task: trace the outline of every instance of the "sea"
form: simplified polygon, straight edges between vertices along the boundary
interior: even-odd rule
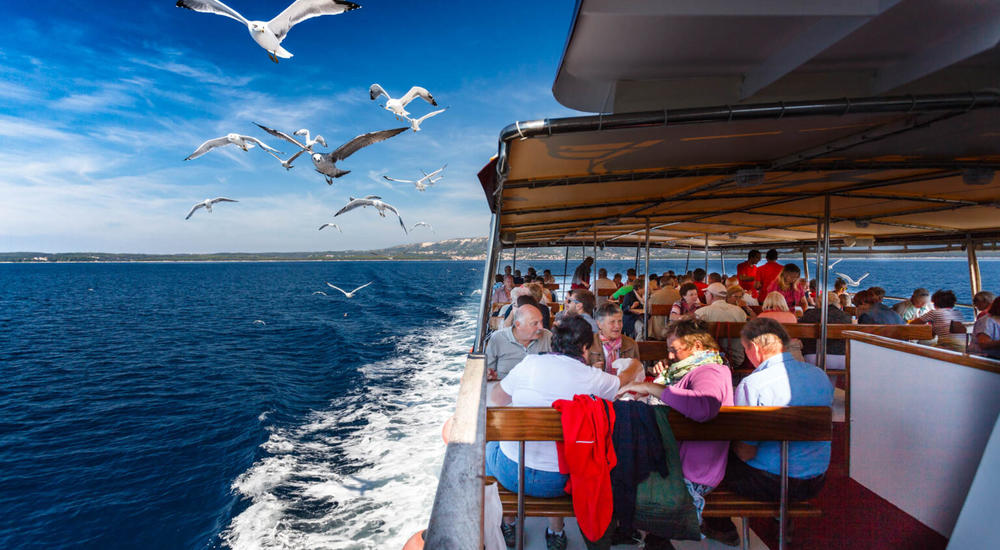
[[[414,532],[426,527],[444,453],[441,428],[452,412],[465,357],[474,341],[484,268],[483,262],[344,262],[0,264],[0,548],[283,549],[399,549]],[[962,303],[970,303],[968,272],[965,260],[866,259],[845,259],[834,269],[855,278],[869,272],[861,287],[880,285],[891,295],[907,296],[917,286],[954,289]],[[1000,261],[983,260],[984,287],[1000,294]],[[696,260],[653,260],[650,272],[702,267]],[[517,269],[545,269],[562,275],[564,261],[518,261]],[[598,260],[598,267],[622,273],[635,262]],[[327,286],[327,282],[348,290],[372,281],[352,299]],[[569,261],[570,272],[582,258]]]

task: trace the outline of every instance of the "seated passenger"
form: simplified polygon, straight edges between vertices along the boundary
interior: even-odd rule
[[[543,280],[544,284],[555,284],[555,279],[550,270],[546,268],[543,272]]]
[[[588,363],[592,366],[606,371],[611,374],[617,374],[612,366],[615,360],[622,358],[639,358],[638,347],[635,340],[623,334],[623,313],[619,306],[613,303],[606,303],[596,309],[596,320],[600,329],[599,333],[594,335],[594,339],[588,358]]]
[[[890,325],[900,325],[905,324],[903,320],[898,313],[888,306],[884,305],[883,301],[885,294],[885,290],[880,287],[870,287],[866,296],[867,306],[865,312],[858,315],[858,324],[865,324]]]
[[[931,324],[937,340],[937,346],[942,348],[960,352],[965,352],[965,333],[951,333],[951,322],[964,322],[963,316],[954,309],[957,299],[953,291],[941,289],[935,292],[930,298],[935,308],[909,323],[914,324]]]
[[[785,298],[780,292],[772,292],[767,294],[762,304],[762,311],[757,318],[768,318],[773,319],[780,323],[796,323],[797,319],[794,313],[790,312]]]
[[[680,300],[680,295],[676,287],[677,282],[675,276],[667,274],[660,277],[660,288],[655,293],[651,293],[648,299],[649,306],[661,305],[670,307],[675,303]],[[650,328],[648,338],[658,340],[665,340],[668,315],[653,315],[651,310],[649,320]]]
[[[491,301],[493,304],[502,303],[507,303],[511,302],[510,292],[515,287],[514,280],[512,275],[504,275],[502,281],[502,286],[493,288],[494,289]]]
[[[930,300],[930,292],[924,288],[916,288],[909,299],[898,303],[894,307],[895,311],[900,315],[905,322],[909,323],[932,310],[932,306]]]
[[[529,305],[525,305],[517,308],[514,313],[512,326],[503,328],[492,333],[487,342],[485,350],[485,358],[488,380],[494,380],[503,379],[511,369],[528,355],[549,352],[550,348],[551,333],[542,327],[542,315],[536,307]]]
[[[632,383],[622,388],[619,393],[633,391],[640,395],[653,395],[685,416],[699,422],[705,422],[715,418],[722,406],[732,406],[734,402],[731,372],[728,367],[720,363],[719,348],[702,322],[691,320],[682,320],[670,324],[667,329],[667,341],[670,357],[674,363],[668,367],[659,362],[656,368],[661,373],[672,371],[671,384],[667,385],[651,382]],[[684,478],[688,489],[694,499],[699,515],[704,505],[704,496],[719,485],[725,472],[729,445],[729,441],[684,441],[678,446]]]
[[[972,333],[972,341],[969,347],[969,352],[1000,360],[1000,298],[996,298],[992,303],[976,321]]]
[[[615,273],[612,280],[616,286],[616,289],[620,289],[623,285],[622,278],[622,274],[620,273]]]
[[[773,407],[796,406],[832,406],[833,387],[824,372],[811,364],[796,360],[785,349],[790,340],[786,331],[775,320],[758,318],[747,323],[741,333],[746,355],[756,369],[739,383],[735,391],[734,402],[736,406]],[[727,465],[723,486],[743,496],[764,501],[778,501],[781,493],[780,461],[781,443],[776,441],[738,441],[732,443]],[[788,495],[790,500],[804,500],[814,497],[823,485],[831,454],[831,443],[827,441],[791,442],[788,447]],[[736,537],[736,528],[728,518],[706,518],[703,533],[714,539],[730,542]]]
[[[526,294],[520,294],[515,300],[514,306],[516,306],[513,310],[525,305],[530,305],[538,309],[542,316],[542,328],[549,329],[551,325],[551,314],[550,310],[547,306],[540,304],[532,293]],[[509,327],[513,325],[514,315],[508,315],[504,322],[504,327]],[[530,287],[520,287],[526,290],[530,291]]]
[[[623,311],[624,333],[633,338],[639,338],[642,329],[638,327],[641,326],[643,320],[645,284],[645,278],[639,277],[632,283],[633,289],[622,297],[621,302],[621,310]]]
[[[496,404],[523,407],[549,407],[556,400],[565,399],[572,400],[576,394],[591,394],[602,399],[613,400],[621,387],[631,381],[642,372],[642,365],[636,359],[617,376],[589,366],[584,362],[595,339],[587,322],[579,316],[566,317],[554,330],[552,337],[552,354],[527,356],[510,371],[491,391],[491,401]],[[525,494],[535,497],[562,497],[569,475],[560,474],[556,443],[551,441],[525,443]],[[518,443],[513,441],[487,442],[485,461],[486,473],[495,477],[505,489],[516,492],[518,487]],[[548,548],[566,548],[563,518],[550,518],[545,542]],[[506,544],[512,548],[516,539],[514,517],[505,517],[501,525]]]
[[[705,280],[707,275],[706,270],[697,267],[692,273],[692,280],[698,291],[699,300],[703,303],[705,302],[704,289],[707,288],[708,284]]]
[[[846,340],[840,339],[835,340],[827,339],[826,364],[827,369],[842,370],[846,368]],[[830,292],[827,295],[828,304],[827,309],[827,318],[828,324],[852,324],[853,318],[840,308],[840,300],[837,294]],[[805,361],[817,365],[817,339],[802,339],[802,351]],[[821,324],[822,311],[818,308],[813,308],[806,311],[799,320],[800,323],[810,323]]]
[[[694,282],[688,282],[682,284],[679,289],[680,299],[673,304],[670,314],[670,321],[675,321],[694,318],[694,312],[703,305],[699,298],[698,289]]]
[[[979,291],[973,297],[972,304],[976,315],[975,317],[977,320],[987,315],[988,310],[995,298],[995,296],[992,292],[986,291]]]
[[[598,268],[598,276],[594,283],[592,291],[593,291],[596,297],[596,305],[599,306],[608,301],[609,295],[603,296],[600,295],[600,290],[605,289],[605,290],[610,289],[616,290],[618,288],[612,280],[607,277],[607,270],[603,268]]]
[[[592,328],[592,332],[595,334],[599,332],[599,328],[593,316],[596,301],[593,293],[585,289],[573,289],[570,293],[564,311],[557,315],[557,318],[573,315],[578,315],[588,322]]]
[[[730,304],[727,300],[727,289],[720,283],[712,283],[705,289],[705,294],[708,301],[707,305],[698,309],[694,313],[695,318],[707,323],[732,322],[745,322],[748,317],[747,313],[737,305]],[[738,367],[743,364],[744,355],[739,339],[735,338],[728,338],[721,342],[724,346],[723,350],[730,366]]]
[[[739,284],[733,284],[727,288],[726,301],[730,304],[741,308],[749,319],[756,318],[756,313],[749,307],[752,305],[759,305]]]
[[[765,290],[765,296],[769,296],[773,292],[778,292],[785,298],[788,310],[794,312],[797,307],[804,311],[808,306],[805,296],[806,292],[806,285],[801,282],[800,275],[800,268],[794,263],[785,264],[781,272],[769,285]]]

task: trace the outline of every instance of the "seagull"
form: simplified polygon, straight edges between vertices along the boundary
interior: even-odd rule
[[[189,219],[198,208],[204,207],[208,212],[212,212],[212,205],[219,202],[237,202],[239,201],[223,197],[219,197],[212,199],[207,199],[194,205],[185,219]]]
[[[349,299],[354,297],[356,292],[372,284],[374,281],[370,281],[370,282],[358,287],[351,291],[347,292],[340,288],[328,282],[325,283],[330,287],[335,289],[343,293]]]
[[[327,227],[331,227],[336,228],[339,232],[343,233],[340,227],[336,224],[332,223],[325,223],[319,227],[319,230],[322,230]]]
[[[317,172],[324,175],[328,184],[332,185],[333,180],[351,172],[338,169],[336,162],[343,160],[362,148],[387,139],[405,131],[406,127],[367,133],[360,135],[347,142],[331,153],[318,153],[312,150],[312,145],[320,140],[323,136],[319,136],[310,144],[307,136],[307,145],[283,132],[255,123],[259,127],[270,134],[285,140],[297,146],[302,150],[307,150],[312,153],[311,157]],[[300,129],[296,134],[309,131]],[[325,140],[321,142],[326,147]]]
[[[405,224],[396,208],[382,201],[380,197],[374,196],[368,196],[368,197],[357,199],[353,197],[349,197],[349,203],[346,205],[335,214],[335,217],[354,209],[361,207],[371,206],[375,208],[381,217],[385,217],[385,211],[388,210],[397,215],[400,225],[403,229],[404,233],[408,233]]]
[[[254,320],[253,323],[255,325],[266,326],[266,322],[262,320]]]
[[[313,295],[320,295],[327,296],[327,294],[325,292],[321,291],[316,291],[311,294]]]
[[[421,171],[425,176],[415,181],[413,180],[405,180],[397,179],[382,175],[388,181],[402,183],[410,183],[414,184],[417,190],[422,192],[425,191],[427,187],[443,179],[443,176],[435,177],[439,174],[446,168],[447,164],[446,164],[439,169],[429,174]]]
[[[185,161],[197,158],[218,147],[229,145],[231,144],[236,145],[246,152],[256,144],[266,151],[277,153],[281,152],[268,146],[256,138],[234,133],[230,133],[225,136],[209,140],[200,145],[195,152],[184,159]]]
[[[291,170],[294,166],[291,164],[306,150],[304,149],[298,152],[286,160],[282,160],[279,156],[274,153],[267,151],[269,154],[279,161],[282,166],[287,170]]]
[[[311,18],[324,15],[334,15],[357,9],[361,6],[352,2],[340,0],[296,0],[288,7],[269,22],[248,20],[239,13],[219,0],[178,0],[175,6],[205,13],[212,13],[231,18],[247,26],[253,40],[266,50],[271,60],[278,64],[278,58],[291,58],[292,54],[282,48],[281,43],[294,25]]]
[[[839,276],[845,280],[850,287],[858,287],[865,278],[869,276],[869,273],[866,273],[857,280],[856,281],[850,277],[844,274],[839,272],[834,272]]]
[[[832,269],[835,265],[843,260],[843,258],[835,260],[832,264],[829,264],[828,269]]]
[[[310,133],[308,129],[300,129],[293,133],[296,135],[305,136],[306,148],[311,151],[313,146],[317,143],[321,144],[324,147],[328,147],[327,143],[322,135],[316,135],[314,139],[310,139]]]
[[[384,95],[387,101],[384,107],[385,109],[394,113],[397,119],[408,118],[409,112],[405,111],[405,106],[418,97],[423,99],[434,106],[438,105],[433,97],[425,88],[418,86],[413,86],[401,99],[393,99],[379,84],[375,83],[370,86],[370,96],[371,100],[376,100],[379,96]]]
[[[411,129],[415,132],[420,131],[420,124],[425,120],[432,117],[444,112],[447,108],[431,112],[421,117],[416,119],[408,117],[403,116],[410,124]]]
[[[429,228],[432,232],[434,232],[433,227],[429,223],[422,221],[415,223],[410,229],[410,231],[412,231],[418,227],[422,227],[421,226]]]

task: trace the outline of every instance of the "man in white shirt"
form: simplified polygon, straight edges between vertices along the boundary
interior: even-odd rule
[[[610,294],[602,296],[600,292],[601,289],[610,289],[612,292],[618,288],[616,284],[607,276],[607,270],[603,268],[598,268],[598,276],[594,283],[592,291],[596,297],[596,306],[599,307],[608,301]]]
[[[722,283],[712,283],[706,288],[705,293],[708,305],[695,310],[694,314],[697,319],[706,322],[747,322],[747,313],[738,306],[727,302],[727,290]],[[738,338],[722,339],[719,343],[729,362],[730,366],[739,367],[743,362],[745,356],[742,344]]]

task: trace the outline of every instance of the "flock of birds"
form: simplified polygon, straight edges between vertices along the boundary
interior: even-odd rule
[[[184,161],[194,160],[218,148],[233,145],[245,151],[258,147],[276,159],[287,170],[293,169],[293,163],[303,154],[307,152],[316,172],[323,176],[328,185],[332,185],[334,180],[350,173],[336,165],[361,149],[394,137],[408,130],[419,132],[423,122],[444,112],[446,108],[433,111],[418,117],[412,117],[406,106],[418,98],[433,106],[439,105],[428,89],[414,85],[402,97],[394,98],[381,86],[376,83],[370,86],[369,96],[372,101],[384,96],[385,100],[384,109],[392,113],[397,120],[406,122],[407,126],[370,132],[359,135],[329,152],[317,151],[316,146],[328,147],[326,139],[321,135],[312,136],[307,128],[302,128],[290,134],[255,122],[264,132],[289,144],[297,150],[283,160],[284,153],[255,137],[233,133],[205,141]],[[237,21],[246,26],[253,40],[265,50],[272,61],[291,58],[292,54],[282,47],[281,43],[295,24],[319,16],[341,14],[360,8],[358,4],[342,0],[295,0],[286,9],[269,21],[251,21],[219,0],[178,0],[175,6],[199,12],[221,15]],[[380,196],[370,195],[362,198],[349,197],[349,202],[336,213],[334,217],[359,208],[372,207],[383,219],[389,211],[396,216],[405,235],[418,227],[433,229],[427,222],[418,222],[408,229],[398,209],[382,200]],[[386,181],[411,184],[421,193],[443,178],[445,165],[429,174],[421,172],[424,176],[414,181],[383,176]],[[200,207],[212,213],[212,206],[221,202],[239,202],[225,196],[205,200],[194,205],[185,219],[189,219]],[[324,223],[319,230],[329,227],[342,231],[337,223]]]

